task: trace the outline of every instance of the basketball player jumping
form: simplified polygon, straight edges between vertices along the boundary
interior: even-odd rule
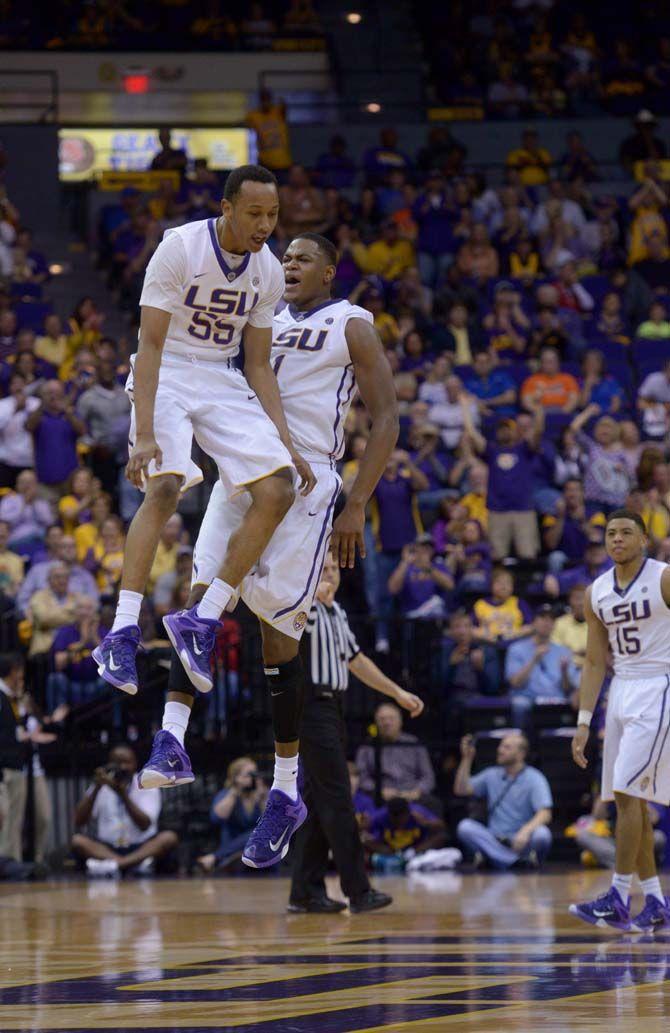
[[[242,583],[239,594],[261,620],[265,673],[271,696],[276,747],[275,774],[265,814],[249,839],[242,859],[252,868],[276,864],[287,853],[289,840],[307,815],[296,785],[299,730],[304,687],[299,642],[308,617],[330,539],[334,506],[342,484],[334,466],[344,448],[344,422],[357,388],[371,416],[371,433],[345,508],[335,522],[331,547],[342,566],[354,566],[356,547],[364,555],[363,534],[366,504],[384,469],[398,434],[397,404],[391,371],[368,311],[330,296],[338,256],[332,243],[317,234],[306,233],[292,241],[283,257],[286,307],[274,318],[272,358],[292,439],[317,472],[317,486],[308,497],[299,496],[273,536],[254,571]],[[194,780],[190,762],[182,744],[194,697],[187,636],[180,654],[185,669],[172,663],[162,730],[156,736],[150,758],[139,777],[142,787],[174,785]],[[215,576],[228,542],[244,519],[249,500],[242,496],[228,500],[220,484],[215,485],[195,547],[191,604],[195,604]],[[196,623],[200,620],[197,607],[164,619],[176,639],[183,620]]]
[[[570,906],[571,913],[589,923],[623,930],[648,931],[670,924],[670,901],[663,895],[656,869],[652,827],[646,801],[669,805],[670,797],[670,566],[646,557],[647,538],[645,524],[638,514],[621,508],[611,513],[606,526],[606,547],[615,567],[597,578],[587,592],[585,610],[588,627],[587,650],[581,679],[578,727],[572,742],[573,759],[582,769],[588,765],[584,754],[593,712],[606,671],[608,643],[613,655],[614,675],[609,691],[605,729],[602,783],[602,800],[616,800],[616,862],[610,890],[595,900]],[[631,919],[630,898],[633,875],[637,874],[646,901],[640,913]]]
[[[93,654],[103,679],[127,693],[137,693],[136,654],[140,638],[138,620],[144,591],[162,529],[177,506],[179,495],[203,477],[190,458],[193,436],[218,465],[224,495],[243,494],[251,500],[237,533],[231,537],[221,572],[223,582],[215,580],[200,608],[201,618],[216,618],[238,584],[256,561],[293,502],[295,466],[305,495],[316,483],[308,464],[296,453],[284,417],[275,375],[270,365],[272,315],[284,289],[283,271],[266,243],[277,222],[279,205],[276,181],[271,172],[259,166],[243,166],[231,172],[225,184],[221,218],[194,222],[168,231],[148,264],[141,297],[141,318],[138,352],[133,358],[127,389],[133,402],[130,456],[126,473],[131,482],[145,489],[145,497],[128,530],[118,605],[111,631]],[[210,652],[214,620],[205,628],[205,644],[192,643],[197,653]],[[234,365],[242,340],[244,344],[244,376]]]

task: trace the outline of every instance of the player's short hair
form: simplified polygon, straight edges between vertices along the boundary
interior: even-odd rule
[[[24,662],[22,656],[17,653],[4,653],[0,655],[0,678],[5,679],[12,671],[24,666]]]
[[[612,520],[619,519],[627,519],[634,522],[645,536],[647,535],[647,529],[643,518],[637,513],[631,510],[624,508],[620,508],[611,512],[608,517],[606,527]]]
[[[338,262],[338,253],[336,247],[332,242],[322,235],[314,232],[307,231],[299,234],[294,237],[292,242],[299,239],[312,241],[316,243],[319,250],[326,259],[329,265],[337,266]]]
[[[266,168],[260,165],[254,165],[250,164],[240,166],[232,170],[228,176],[225,183],[223,195],[224,199],[232,202],[239,192],[243,184],[248,181],[266,184],[272,184],[277,188],[277,180],[274,174]]]

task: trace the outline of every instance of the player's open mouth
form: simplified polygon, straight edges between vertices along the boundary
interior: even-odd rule
[[[262,236],[253,236],[252,239],[257,246],[261,247],[266,241],[268,237]]]
[[[285,282],[287,287],[290,286],[297,285],[301,282],[298,276],[294,274],[287,274],[285,277]]]

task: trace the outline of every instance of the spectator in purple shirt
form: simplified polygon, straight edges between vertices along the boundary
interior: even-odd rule
[[[410,618],[431,617],[441,617],[446,614],[450,595],[454,587],[454,580],[443,561],[435,558],[433,542],[430,534],[418,535],[415,543],[404,546],[400,562],[388,580],[388,589],[391,595],[399,597],[403,615]]]
[[[8,546],[20,555],[31,557],[39,548],[44,538],[46,529],[53,523],[53,513],[49,502],[38,496],[39,485],[33,470],[24,470],[19,474],[16,484],[16,491],[4,496],[0,501],[0,518],[8,523],[11,529]]]
[[[415,466],[407,452],[396,449],[388,460],[385,471],[376,488],[373,497],[373,528],[377,541],[376,569],[377,583],[377,614],[379,621],[377,627],[376,646],[377,652],[388,652],[389,646],[387,621],[393,610],[393,600],[387,589],[388,579],[398,563],[403,547],[414,540],[422,530],[414,492],[428,490],[429,482],[425,474]]]
[[[386,806],[377,811],[372,820],[369,834],[368,847],[373,853],[387,854],[402,853],[406,850],[413,850],[416,854],[443,847],[445,843],[445,825],[443,820],[427,808],[416,803],[411,804],[405,799],[397,797],[391,799]]]
[[[575,585],[584,584],[589,584],[602,574],[612,567],[612,562],[607,555],[601,534],[600,539],[588,543],[585,550],[583,563],[563,571],[558,574],[547,574],[544,583],[544,589],[546,594],[555,598],[561,595],[567,595]]]
[[[398,149],[398,134],[394,128],[381,129],[379,146],[371,148],[365,153],[363,162],[369,186],[377,186],[383,184],[387,175],[391,170],[396,169],[407,171],[411,169],[412,162],[408,155]]]
[[[427,177],[424,191],[417,197],[412,210],[413,217],[418,227],[417,249],[419,269],[423,283],[432,288],[436,287],[451,264],[458,247],[458,242],[453,231],[455,222],[453,209],[450,204],[443,175],[439,170],[432,170]]]
[[[31,413],[26,422],[26,428],[33,433],[35,444],[35,466],[40,483],[51,489],[51,493],[57,497],[62,494],[73,471],[78,466],[77,439],[86,432],[85,423],[77,417],[60,381],[52,380],[45,385],[42,392],[42,403],[40,408]]]
[[[544,428],[544,412],[540,406],[534,406],[533,432],[529,440],[521,440],[515,420],[505,419],[498,421],[495,433],[495,441],[487,441],[470,422],[466,429],[477,451],[484,456],[489,468],[487,503],[489,514],[489,538],[494,559],[499,560],[508,557],[512,543],[518,558],[534,559],[539,551],[539,535],[533,501],[533,467],[537,451],[540,447]]]
[[[375,711],[375,722],[378,734],[375,742],[380,751],[381,797],[386,802],[398,796],[412,802],[429,798],[435,787],[435,777],[432,764],[426,747],[419,743],[418,737],[402,732],[402,711],[393,703],[381,703]],[[356,754],[356,764],[360,777],[360,786],[366,792],[375,794],[377,766],[375,756],[375,745],[364,744],[359,747]]]
[[[344,136],[337,134],[330,138],[328,151],[319,156],[315,165],[319,186],[324,189],[333,188],[340,190],[344,190],[349,188],[353,185],[356,169],[354,161],[347,153],[347,144]]]
[[[100,625],[96,603],[91,598],[79,598],[76,605],[76,623],[63,626],[57,630],[50,651],[54,668],[47,681],[47,708],[50,712],[61,703],[72,705],[84,703],[106,689],[106,683],[97,675],[97,664],[92,657],[92,651],[106,634],[108,629]]]
[[[360,788],[360,777],[356,765],[353,761],[349,761],[348,766],[352,799],[356,819],[360,829],[365,829],[369,828],[371,820],[377,809],[372,796]]]

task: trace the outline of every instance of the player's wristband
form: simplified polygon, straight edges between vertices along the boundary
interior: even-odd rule
[[[580,709],[578,713],[577,724],[580,725],[584,725],[590,727],[593,715],[593,712],[585,709]]]

